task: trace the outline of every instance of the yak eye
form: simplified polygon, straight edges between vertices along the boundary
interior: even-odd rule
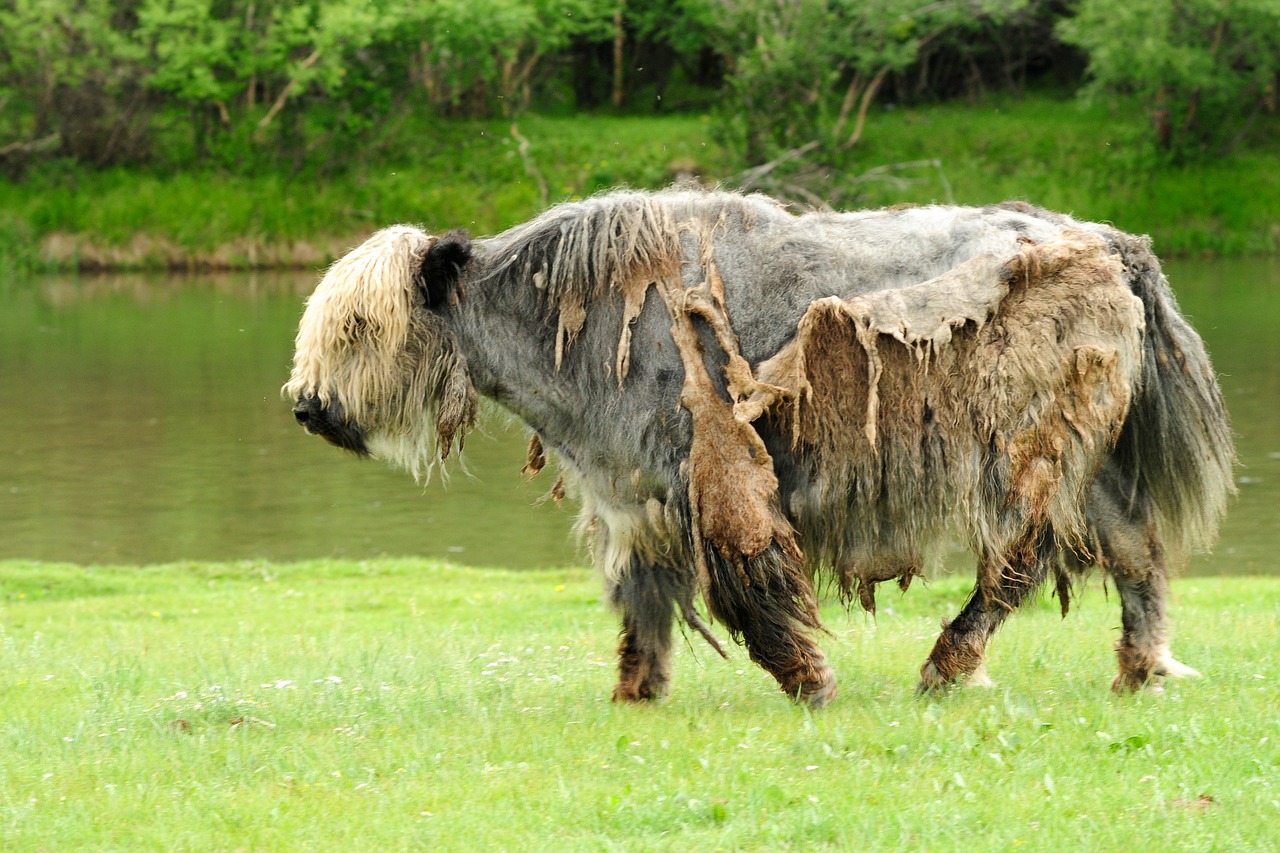
[[[366,332],[367,322],[363,316],[358,314],[352,314],[349,320],[347,331],[348,331],[348,339],[355,341],[362,339]]]

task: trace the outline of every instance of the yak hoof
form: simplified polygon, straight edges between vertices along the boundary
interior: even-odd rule
[[[1113,681],[1111,687],[1111,693],[1122,696],[1141,692],[1156,695],[1163,694],[1165,690],[1162,679],[1154,674],[1145,679],[1126,673],[1120,673]]]
[[[1202,675],[1196,670],[1178,661],[1166,652],[1159,660],[1153,670],[1153,674],[1177,678],[1198,678]]]
[[[620,681],[613,689],[611,698],[614,703],[624,703],[633,704],[658,701],[666,697],[669,686],[665,683],[640,682],[640,683]]]
[[[1123,667],[1112,683],[1112,692],[1119,694],[1136,692],[1145,689],[1150,692],[1157,693],[1164,692],[1161,683],[1162,677],[1179,678],[1200,678],[1202,673],[1174,659],[1167,651],[1162,651],[1147,673]]]
[[[928,659],[922,667],[916,691],[917,695],[937,694],[955,689],[962,685],[986,689],[994,688],[995,684],[986,672],[985,661],[980,663],[974,671],[966,676],[962,673],[954,676],[945,676],[932,659]]]
[[[798,695],[798,701],[805,702],[811,709],[819,709],[824,707],[835,698],[837,691],[836,679],[833,671],[828,668],[823,673],[823,679],[816,683],[810,682],[802,686]]]
[[[1143,689],[1149,680],[1140,674],[1129,671],[1121,671],[1114,679],[1111,686],[1111,692],[1118,695],[1135,693]]]
[[[970,675],[966,684],[967,686],[976,687],[987,689],[994,688],[995,684],[986,671],[985,661]]]
[[[954,686],[954,680],[943,675],[931,658],[921,667],[920,680],[917,685],[916,692],[919,696],[944,692]]]

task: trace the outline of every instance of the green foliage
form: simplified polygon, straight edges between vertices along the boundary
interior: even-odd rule
[[[1075,51],[1053,37],[1053,29],[1065,6],[1057,0],[1015,0],[1009,3],[962,4],[952,8],[950,25],[921,43],[918,59],[908,72],[895,79],[895,97],[917,102],[963,97],[975,102],[991,91],[1021,96],[1030,85],[1052,88],[1074,85],[1080,78],[1080,61]]]
[[[1111,95],[1132,96],[1149,115],[1152,139],[1159,149],[1179,157],[1233,148],[1264,107],[1275,112],[1277,76],[1280,72],[1280,5],[1272,0],[1237,0],[1228,4],[1215,0],[1081,0],[1077,15],[1058,24],[1060,38],[1083,49],[1089,55],[1089,82],[1083,92],[1089,96]]]
[[[621,4],[625,17],[625,21],[637,40],[668,45],[679,54],[694,55],[713,43],[722,4],[716,0],[625,0]]]
[[[420,36],[422,46],[419,62],[422,87],[430,103],[445,112],[479,115],[499,114],[510,115],[524,110],[533,99],[535,83],[550,76],[554,69],[545,67],[577,40],[594,41],[608,36],[616,0],[440,0],[425,7]]]
[[[978,96],[989,88],[1021,94],[1036,74],[1065,87],[1080,84],[1081,50],[1089,57],[1089,92],[1133,96],[1149,111],[1159,146],[1183,156],[1232,147],[1252,128],[1259,110],[1275,111],[1280,42],[1280,8],[1271,0],[1242,0],[1226,5],[1207,0],[1084,0],[1077,7],[1052,0],[436,0],[82,0],[2,0],[0,18],[0,168],[18,175],[32,162],[56,153],[98,167],[122,163],[211,164],[243,174],[320,162],[339,170],[353,148],[402,144],[394,129],[413,106],[447,117],[516,117],[532,107],[553,111],[600,107],[669,109],[672,102],[719,103],[723,141],[744,166],[756,167],[802,147],[806,156],[770,169],[766,189],[846,204],[859,194],[851,186],[831,195],[818,189],[830,175],[859,174],[859,163],[847,153],[863,138],[870,105]]]
[[[725,4],[719,9],[718,34],[721,52],[732,58],[728,87],[731,97],[724,110],[726,123],[734,126],[747,162],[757,162],[816,139],[836,145],[855,96],[864,92],[879,71],[901,71],[915,59],[921,31],[930,25],[915,14],[916,0],[877,0],[867,3],[850,0],[765,0],[755,3]]]
[[[154,64],[147,83],[153,88],[172,93],[181,101],[192,106],[225,103],[236,94],[240,81],[235,78],[238,55],[233,49],[237,33],[242,32],[232,20],[213,17],[213,0],[145,0],[138,13],[139,23],[135,36],[150,48],[150,58]]]
[[[144,158],[149,151],[147,125],[153,105],[141,83],[143,55],[131,35],[133,2],[117,3],[110,0],[85,0],[71,4],[58,0],[11,0],[0,5],[0,86],[20,108],[0,109],[0,131],[20,138],[58,136],[62,151],[90,165],[101,166]]]
[[[863,192],[857,184],[858,159],[852,150],[862,138],[869,107],[890,75],[900,75],[918,62],[923,47],[944,38],[954,43],[970,38],[984,27],[999,30],[1007,20],[1026,10],[1028,0],[966,0],[962,2],[921,4],[918,0],[761,0],[719,6],[718,28],[721,50],[731,59],[727,87],[731,96],[721,110],[725,145],[749,165],[767,163],[767,168],[745,173],[747,183],[786,197],[839,206],[859,203]]]
[[[275,2],[229,3],[212,0],[142,0],[135,35],[151,56],[152,70],[146,80],[148,87],[171,95],[188,110],[195,151],[199,157],[212,157],[230,165],[255,150],[296,163],[312,149],[342,150],[385,116],[397,83],[405,77],[405,59],[397,48],[413,5],[396,0],[369,3],[346,0],[310,0],[298,3]]]

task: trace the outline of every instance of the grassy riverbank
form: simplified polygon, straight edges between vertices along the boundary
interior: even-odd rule
[[[586,570],[509,573],[389,559],[365,563],[211,564],[102,568],[0,561],[0,724],[7,759],[0,766],[0,847],[11,849],[141,850],[641,849],[1118,849],[1267,849],[1280,816],[1280,745],[1273,728],[1278,701],[1280,584],[1275,578],[1193,578],[1174,585],[1175,651],[1206,676],[1156,693],[1118,699],[1107,694],[1119,604],[1094,586],[1065,621],[1047,601],[1018,614],[994,641],[990,669],[999,687],[930,700],[913,696],[914,674],[944,616],[960,607],[964,587],[950,579],[883,598],[877,621],[828,607],[825,646],[842,678],[839,699],[820,714],[791,705],[736,646],[725,663],[697,641],[677,644],[673,695],[657,707],[618,707],[608,703],[617,627]]]
[[[478,234],[491,233],[528,218],[549,203],[619,185],[658,188],[683,171],[696,170],[707,180],[732,182],[743,166],[727,161],[708,116],[681,114],[646,117],[525,116],[513,136],[511,122],[439,121],[409,117],[387,138],[351,154],[350,162],[296,172],[249,175],[223,171],[113,170],[97,172],[47,164],[18,183],[0,182],[0,269],[318,266],[383,223],[417,221],[434,230],[465,226]],[[874,111],[863,136],[856,174],[835,176],[832,181],[858,180],[864,206],[941,201],[982,204],[1016,197],[1153,236],[1162,255],[1280,252],[1280,134],[1226,157],[1183,166],[1159,165],[1141,142],[1143,116],[1041,95],[1018,101]],[[1263,128],[1253,138],[1269,138]]]

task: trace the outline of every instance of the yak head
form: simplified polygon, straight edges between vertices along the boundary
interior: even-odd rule
[[[306,430],[356,454],[382,459],[407,469],[417,480],[429,475],[438,460],[446,458],[456,437],[460,446],[476,415],[476,396],[465,362],[445,316],[459,305],[461,275],[471,257],[471,243],[463,231],[435,237],[409,226],[394,226],[378,232],[331,266],[307,301],[297,334],[292,373],[282,392],[292,402],[295,418]]]

